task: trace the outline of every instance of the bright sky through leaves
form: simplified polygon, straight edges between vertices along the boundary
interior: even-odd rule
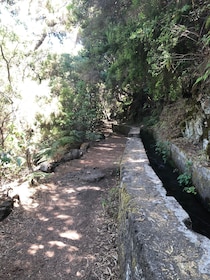
[[[45,32],[47,35],[40,47],[41,50],[46,49],[50,52],[63,53],[69,53],[76,54],[81,49],[81,45],[77,43],[77,38],[79,27],[72,26],[70,32],[66,31],[65,23],[68,18],[68,12],[66,6],[72,1],[62,1],[53,0],[49,1],[29,1],[18,1],[13,5],[1,4],[0,15],[0,24],[5,27],[8,31],[12,31],[19,37],[19,41],[23,43],[25,51],[34,50],[37,43]],[[47,6],[50,1],[51,9]]]

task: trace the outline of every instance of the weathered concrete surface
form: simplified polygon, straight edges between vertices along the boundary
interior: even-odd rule
[[[154,280],[158,279],[165,280],[205,280],[210,279],[210,242],[207,238],[193,232],[186,227],[184,221],[189,218],[187,214],[173,197],[166,197],[166,193],[161,182],[150,166],[141,140],[137,138],[130,138],[127,142],[126,147],[121,164],[120,206],[119,213],[119,259],[121,274],[121,280]]]
[[[138,127],[132,127],[129,132],[128,135],[128,137],[135,137],[139,138],[140,136],[140,128]]]
[[[124,124],[112,124],[112,128],[113,132],[119,133],[124,135],[128,136],[128,135],[131,130],[132,126]]]
[[[200,165],[187,156],[187,154],[174,144],[171,144],[171,156],[174,162],[179,169],[183,174],[186,170],[186,164],[187,162],[192,161],[193,165],[192,166],[192,181],[197,191],[203,200],[205,204],[206,207],[210,209],[210,183],[209,185],[210,179],[210,168],[205,167]]]
[[[130,137],[138,137],[139,139],[140,135],[140,127],[133,126],[125,124],[112,124],[112,128],[113,132],[116,132],[124,135]]]

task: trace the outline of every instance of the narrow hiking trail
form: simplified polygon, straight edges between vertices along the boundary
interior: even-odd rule
[[[34,187],[36,191],[30,197],[30,205],[21,205],[15,208],[8,218],[0,223],[0,279],[15,280],[19,279],[23,280],[28,279],[41,280],[56,279],[75,280],[79,279],[96,280],[118,280],[117,254],[116,241],[117,230],[115,222],[103,208],[108,204],[107,199],[110,189],[118,185],[119,175],[119,163],[125,147],[126,138],[114,134],[104,140],[94,144],[81,159],[73,160],[59,166],[46,182]]]

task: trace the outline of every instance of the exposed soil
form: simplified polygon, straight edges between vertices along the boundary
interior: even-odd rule
[[[113,188],[118,185],[119,175],[119,162],[123,153],[126,137],[113,135],[102,141],[94,144],[82,158],[70,161],[57,167],[54,173],[44,183],[31,187],[26,183],[16,187],[15,192],[19,194],[21,202],[6,219],[0,222],[0,279],[22,279],[44,279],[63,279],[114,280],[118,280],[118,273],[116,240],[117,230],[115,216],[117,215],[116,202],[115,198],[117,193]]]

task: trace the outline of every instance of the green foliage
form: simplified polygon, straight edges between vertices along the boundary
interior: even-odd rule
[[[96,131],[97,123],[104,115],[108,118],[112,115],[121,120],[139,121],[143,117],[166,103],[170,103],[185,95],[185,88],[191,93],[193,86],[203,90],[207,88],[210,74],[208,58],[210,37],[209,30],[209,7],[208,1],[164,1],[156,0],[88,1],[84,0],[78,1],[73,0],[67,7],[47,1],[44,5],[37,3],[35,7],[45,15],[50,15],[52,20],[48,18],[41,20],[46,28],[41,35],[38,45],[34,46],[36,51],[31,51],[31,43],[17,35],[19,28],[15,29],[2,21],[0,29],[0,54],[1,58],[0,67],[1,76],[0,99],[0,148],[2,152],[11,153],[11,162],[7,162],[6,156],[1,158],[2,169],[15,163],[18,169],[24,165],[24,161],[19,157],[26,154],[28,146],[38,146],[40,150],[40,156],[45,157],[53,156],[60,147],[84,140],[85,138],[94,139],[98,137]],[[27,77],[39,81],[50,80],[50,93],[41,99],[47,108],[55,99],[59,107],[48,118],[41,111],[37,115],[36,122],[39,129],[37,140],[29,137],[24,122],[20,125],[15,122],[17,112],[13,101],[18,99],[21,88],[18,84]],[[69,31],[72,23],[81,27],[77,40],[83,43],[84,49],[78,56],[51,54],[38,48],[42,45],[46,32],[62,41],[63,32]],[[7,4],[6,10],[11,16],[14,8],[17,14],[13,18],[19,27],[26,28],[21,18],[18,23],[19,8],[17,0]],[[161,153],[165,162],[167,158],[167,148],[157,144],[157,153]],[[55,23],[57,31],[62,24],[62,35],[54,29]],[[34,11],[29,7],[30,13],[34,16]],[[156,122],[156,118],[150,118],[151,122]],[[62,15],[62,21],[58,22]]]
[[[154,126],[158,121],[158,119],[156,115],[151,115],[153,116],[148,116],[143,118],[142,123],[146,126],[151,127],[149,126]]]
[[[191,173],[192,163],[193,162],[189,161],[186,164],[186,171],[178,176],[177,178],[179,185],[183,187],[183,191],[187,191],[185,192],[195,194],[197,193],[195,188],[192,184],[192,177]]]
[[[97,85],[92,84],[83,75],[87,66],[87,58],[79,57],[73,57],[68,54],[64,54],[60,56],[48,56],[47,61],[43,62],[42,70],[44,76],[51,79],[50,83],[51,87],[51,94],[57,98],[59,110],[56,114],[51,114],[50,119],[46,120],[44,118],[41,114],[37,115],[37,121],[41,123],[43,144],[40,147],[40,153],[36,156],[41,160],[52,158],[56,155],[57,150],[61,147],[66,146],[70,147],[75,143],[83,142],[95,128],[98,121],[102,117],[101,103],[97,102],[99,98],[97,94],[98,89]]]
[[[91,8],[95,13],[94,18],[88,11],[91,7],[91,2],[81,1],[80,8],[87,19],[81,18],[84,25],[84,45],[87,50],[89,65],[97,65],[98,72],[103,73],[103,82],[105,82],[106,90],[112,92],[113,98],[117,98],[118,103],[119,113],[125,115],[128,110],[130,115],[136,115],[131,111],[137,107],[132,105],[138,100],[140,108],[145,108],[144,103],[149,97],[153,104],[173,102],[185,94],[185,88],[192,87],[192,80],[198,77],[197,82],[205,83],[210,75],[208,69],[199,77],[196,72],[198,64],[202,64],[206,56],[201,57],[199,49],[200,47],[208,53],[209,46],[208,41],[209,37],[207,28],[209,20],[208,12],[209,6],[206,2],[197,4],[170,1],[170,3],[156,0],[145,1],[133,0],[132,2],[124,1],[121,3],[120,12],[116,12],[116,4],[108,2],[102,5],[101,1],[95,1],[95,6]],[[136,98],[136,93],[140,94],[140,98]],[[110,6],[109,13],[107,13],[107,6]],[[130,107],[125,104],[129,103]],[[86,7],[87,11],[83,11]],[[187,72],[188,80],[186,77]]]
[[[47,182],[45,181],[51,176],[49,175],[51,174],[40,171],[35,171],[37,172],[32,172],[28,174],[26,178],[29,184],[33,186],[37,184],[39,184],[43,182]]]
[[[163,159],[164,163],[166,163],[170,156],[170,143],[167,141],[158,141],[155,146],[155,152],[160,155],[161,155],[162,159]]]
[[[8,152],[1,151],[0,154],[0,185],[4,183],[5,183],[5,181],[11,180],[11,176],[14,179],[18,174],[20,171],[22,167],[25,162],[25,158],[20,156],[15,155],[12,151]]]
[[[203,75],[198,78],[197,79],[195,83],[195,85],[198,84],[198,83],[203,81],[204,83],[210,76],[210,63],[207,63],[206,67],[205,67]]]
[[[16,178],[21,171],[26,167],[26,150],[28,146],[28,132],[23,130],[21,131],[17,128],[13,122],[15,120],[12,118],[6,118],[4,123],[3,121],[0,129],[1,133],[0,152],[0,183]]]
[[[205,28],[208,30],[210,27],[210,16],[208,16],[208,17],[205,24]]]
[[[187,173],[189,172],[184,172],[183,174],[179,175],[177,179],[180,185],[183,186],[189,186],[187,185],[191,184],[191,174]]]
[[[182,189],[188,193],[191,193],[195,195],[197,194],[197,192],[194,186],[189,186],[191,187],[184,187],[186,188]]]
[[[12,28],[12,24],[4,25],[2,17],[0,31],[0,55],[1,59],[0,66],[1,77],[0,98],[0,150],[5,154],[1,157],[0,166],[1,179],[5,178],[9,179],[21,169],[26,166],[26,160],[28,148],[32,149],[30,156],[33,156],[33,148],[36,152],[40,162],[54,156],[60,147],[78,142],[83,141],[88,133],[94,131],[96,125],[102,114],[101,104],[97,94],[101,85],[93,84],[99,75],[95,75],[96,71],[88,66],[93,66],[93,62],[83,55],[76,57],[66,54],[58,55],[52,54],[39,48],[42,44],[45,37],[45,33],[49,33],[53,38],[57,37],[60,41],[65,31],[65,23],[69,28],[72,17],[73,10],[80,6],[78,3],[73,3],[65,10],[65,2],[52,5],[52,1],[47,1],[46,7],[42,5],[41,2],[37,4],[37,11],[42,10],[42,14],[47,14],[45,21],[42,17],[42,25],[46,28],[40,36],[38,44],[34,45],[35,51],[33,51],[33,44],[37,38],[32,42],[28,37],[26,42],[23,37],[19,38],[17,33],[21,27],[27,32],[21,18],[18,22],[19,11],[18,2],[15,0],[11,8],[9,2],[6,10],[13,20],[17,22],[17,29]],[[35,131],[37,138],[28,137],[27,128],[27,121],[21,115],[25,112],[16,111],[16,106],[15,102],[19,102],[19,92],[21,96],[22,84],[25,78],[29,79],[38,80],[40,84],[49,80],[51,89],[50,94],[43,96],[39,95],[35,102],[45,104],[46,112],[51,105],[56,99],[58,107],[50,116],[40,110],[36,115],[36,125],[30,120],[30,126],[36,126]],[[94,53],[100,53],[100,47],[94,46]],[[61,23],[59,15],[62,9],[62,23]],[[13,7],[15,11],[15,17],[12,16]],[[59,25],[62,24],[62,31],[60,33]],[[28,95],[31,95],[30,86],[28,90]],[[68,21],[66,15],[68,9],[69,15]],[[59,31],[55,31],[54,25]],[[34,12],[30,10],[28,16],[29,14]],[[50,14],[50,18],[46,18]]]

